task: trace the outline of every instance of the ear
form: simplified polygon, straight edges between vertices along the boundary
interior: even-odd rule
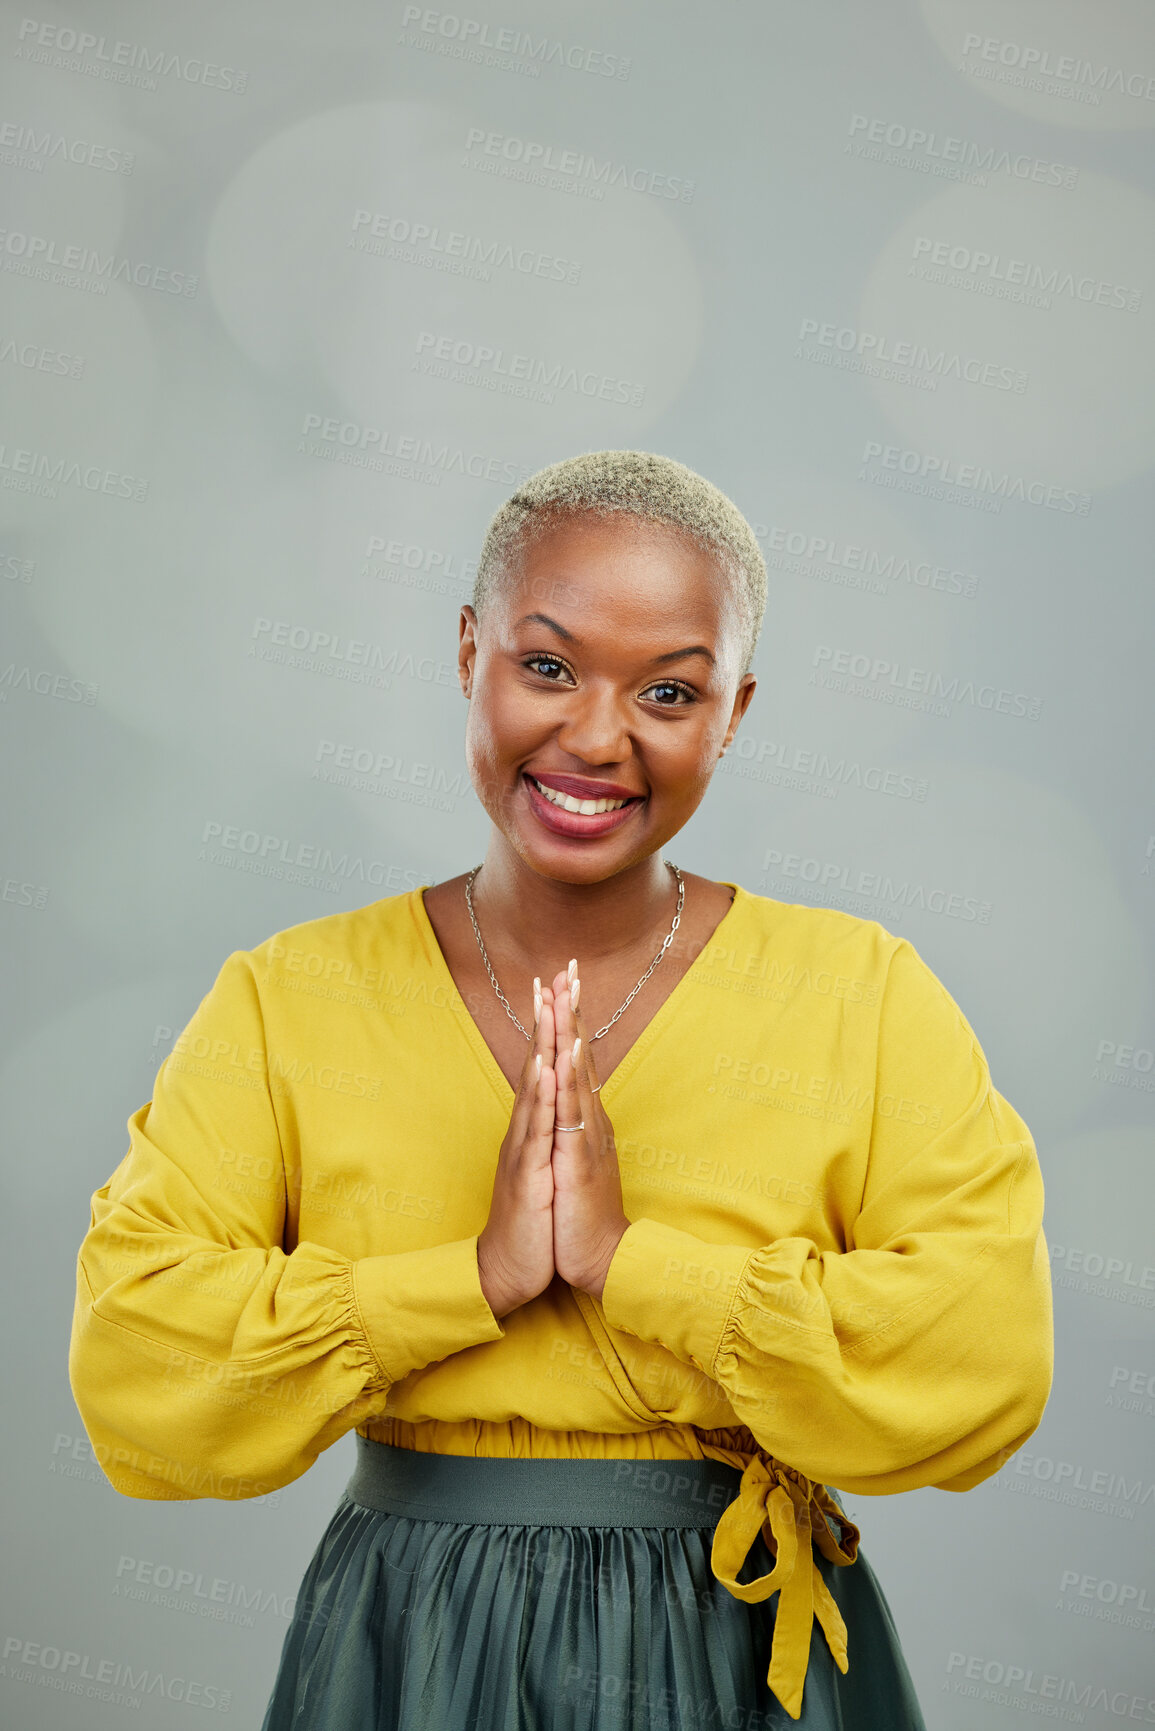
[[[739,681],[731,715],[719,754],[720,755],[728,748],[743,718],[753,696],[757,681],[753,674],[747,673]]]
[[[479,622],[472,605],[466,604],[460,609],[459,626],[458,674],[462,691],[467,700],[471,697]]]

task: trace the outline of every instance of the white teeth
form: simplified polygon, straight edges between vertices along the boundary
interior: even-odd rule
[[[534,785],[550,802],[570,812],[585,815],[591,815],[619,809],[627,803],[626,799],[593,799],[580,800],[544,786],[534,778],[530,777]]]

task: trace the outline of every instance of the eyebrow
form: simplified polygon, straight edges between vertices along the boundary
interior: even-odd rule
[[[715,666],[715,657],[705,645],[693,645],[685,648],[669,651],[652,658],[650,665],[660,665],[695,655],[703,656],[711,666]],[[531,613],[523,616],[515,623],[518,627],[530,623],[539,623],[551,629],[566,642],[579,646],[582,640],[543,613]]]

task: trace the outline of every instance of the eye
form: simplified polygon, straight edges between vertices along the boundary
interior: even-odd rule
[[[528,656],[521,665],[532,668],[536,671],[542,666],[560,668],[565,668],[567,664],[555,657],[543,654]],[[557,679],[548,674],[541,675],[555,683]]]
[[[697,695],[693,688],[679,681],[662,681],[648,688],[651,691],[664,691],[680,693],[685,697],[688,703],[696,701]],[[674,702],[662,702],[660,706],[673,708],[687,705]]]

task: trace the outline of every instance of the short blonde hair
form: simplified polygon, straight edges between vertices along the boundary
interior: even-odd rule
[[[557,513],[629,513],[644,520],[669,524],[687,533],[703,550],[716,555],[728,574],[739,583],[745,629],[742,672],[749,672],[761,626],[767,597],[767,575],[762,553],[749,522],[729,497],[701,475],[672,458],[632,449],[585,452],[541,469],[520,486],[495,513],[487,528],[473,590],[473,607],[479,619],[535,531],[550,526]]]

